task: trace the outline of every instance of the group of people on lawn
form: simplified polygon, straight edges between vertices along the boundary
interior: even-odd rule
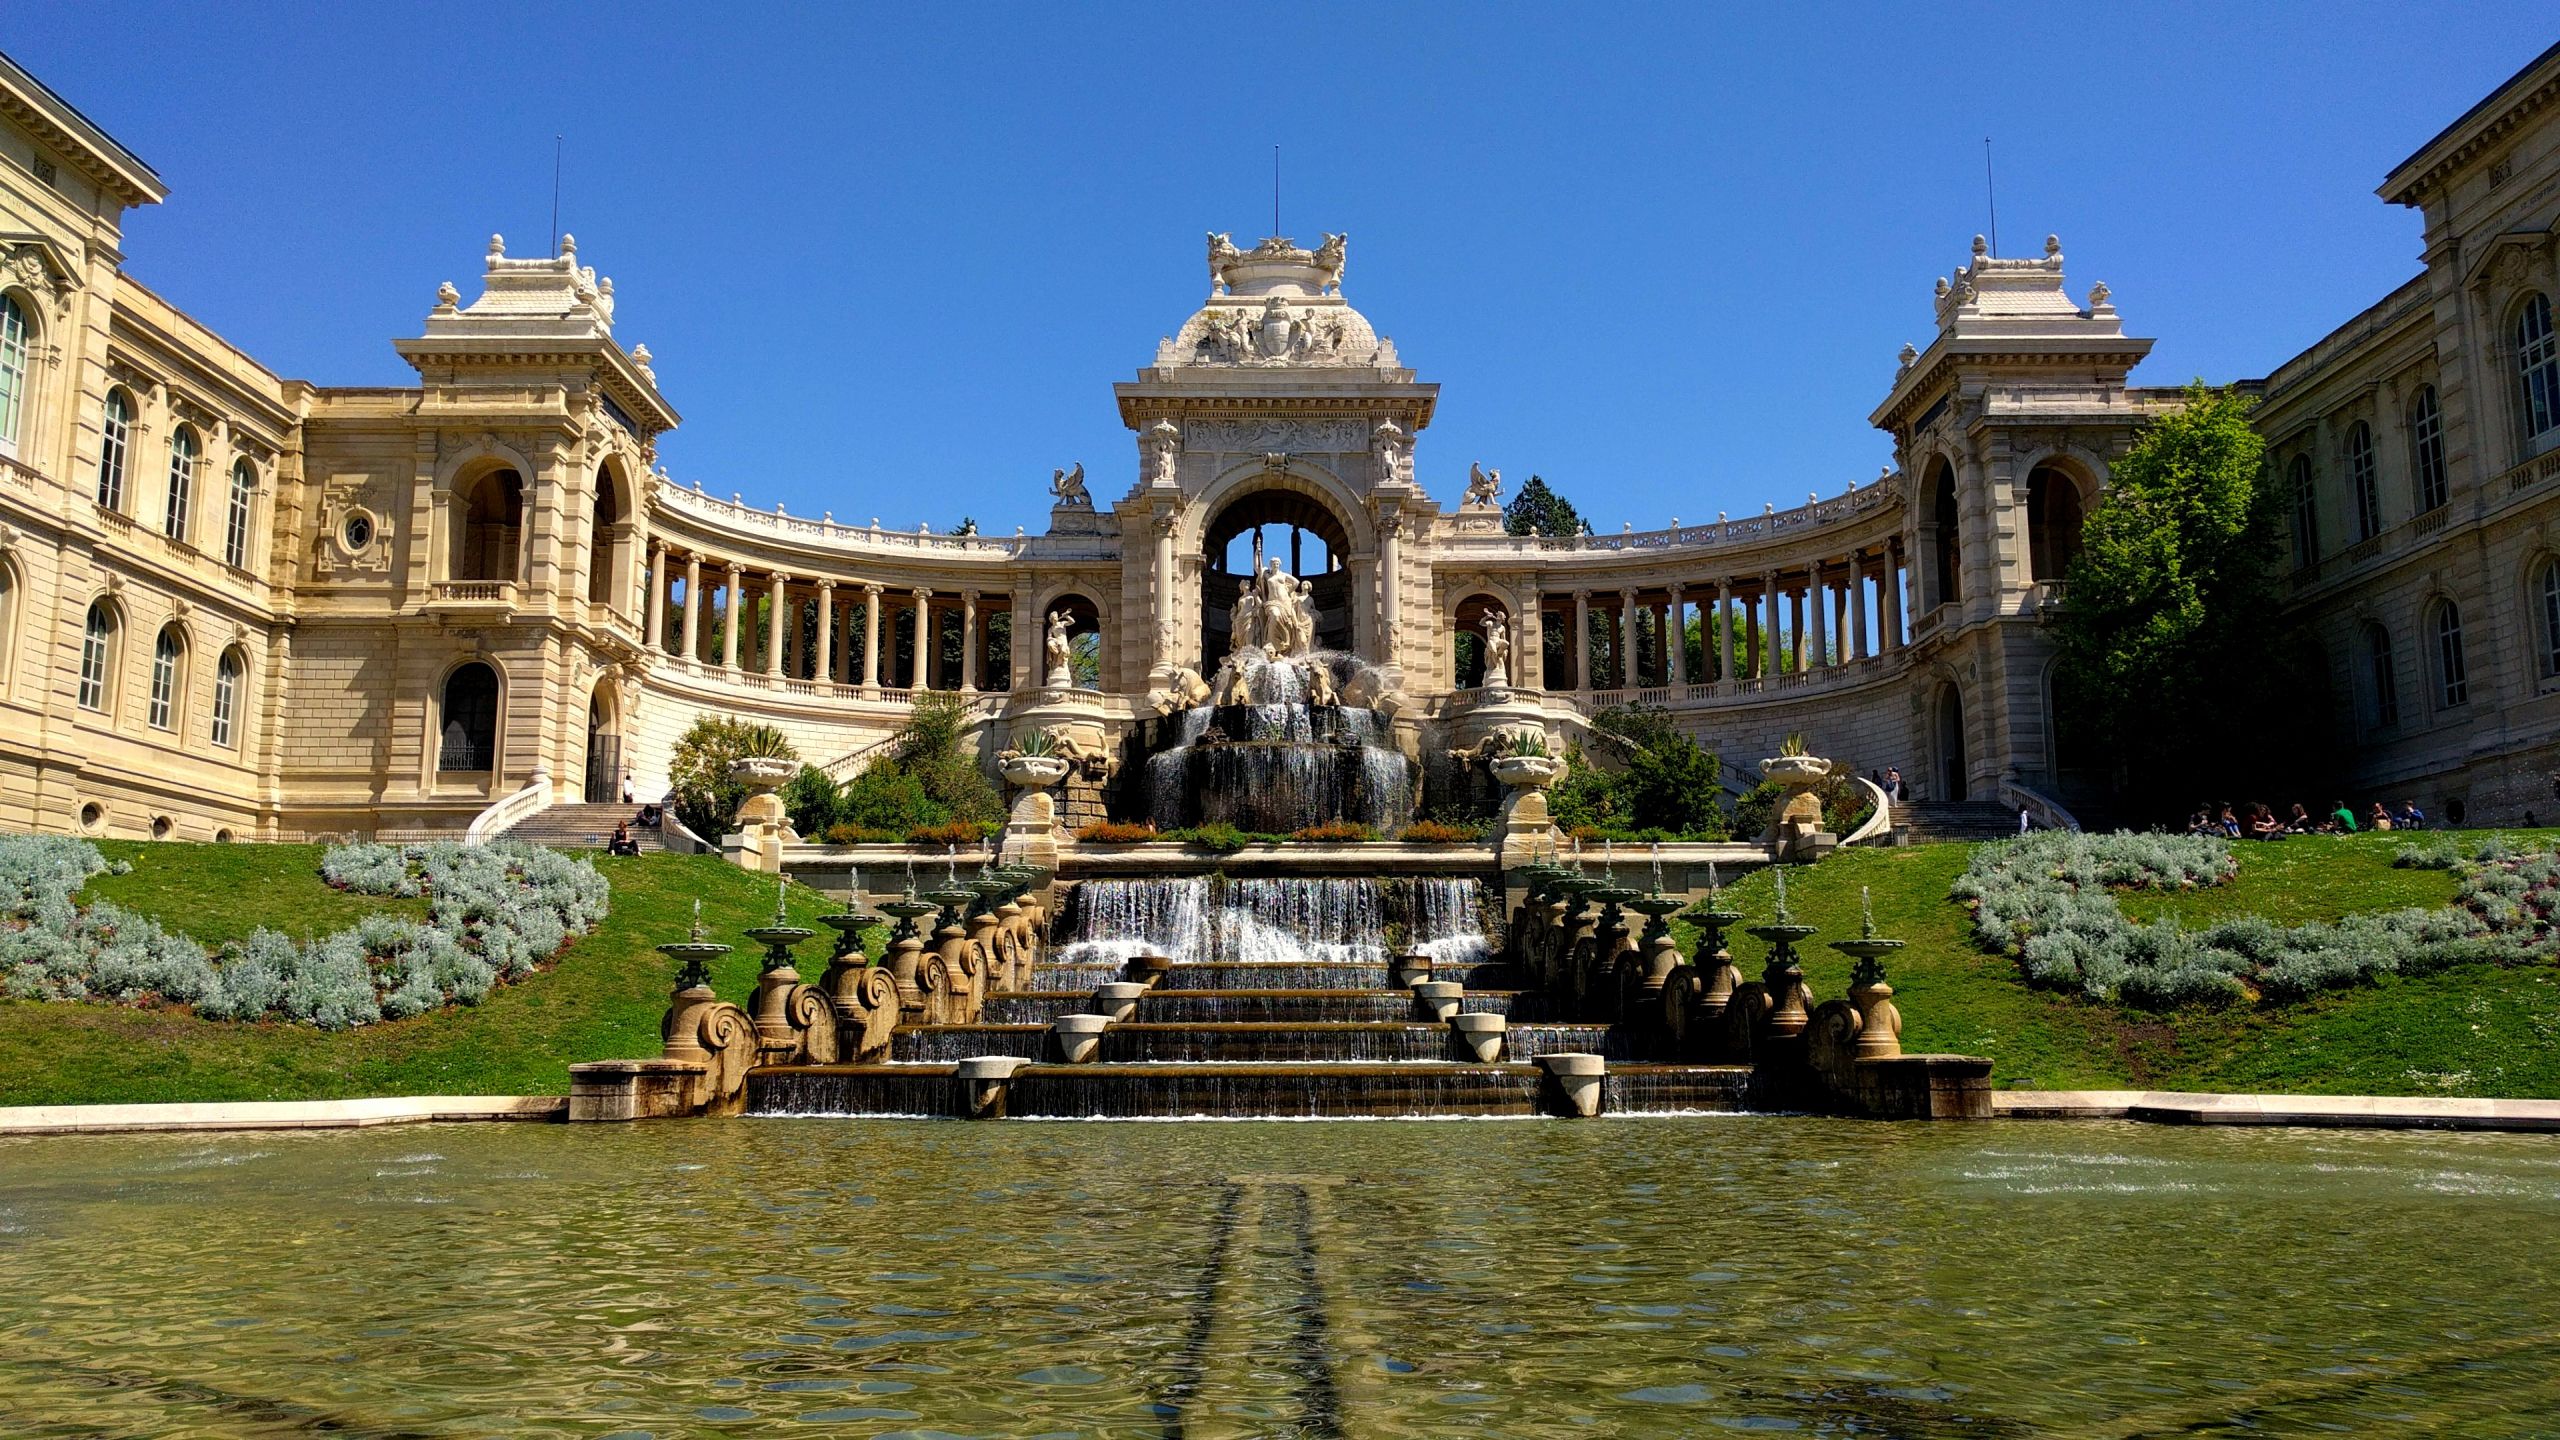
[[[2428,823],[2425,813],[2411,799],[2394,812],[2384,802],[2373,802],[2361,820],[2345,801],[2336,801],[2325,815],[2315,815],[2299,802],[2292,805],[2289,816],[2280,817],[2265,803],[2251,802],[2244,810],[2228,802],[2202,805],[2191,816],[2186,833],[2276,841],[2292,834],[2351,834],[2360,831],[2424,830]]]

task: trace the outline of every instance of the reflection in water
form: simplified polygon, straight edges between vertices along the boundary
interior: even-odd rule
[[[2382,1433],[2542,1435],[2560,1384],[2560,1304],[2534,1239],[2560,1233],[2560,1149],[2530,1138],[2200,1131],[2049,1124],[1906,1126],[1740,1117],[1555,1123],[944,1124],[734,1119],[625,1128],[489,1126],[287,1135],[0,1140],[0,1430],[12,1436],[896,1435],[1688,1435],[1747,1429],[1904,1436]]]

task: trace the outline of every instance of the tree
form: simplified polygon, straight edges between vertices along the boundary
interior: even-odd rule
[[[1606,708],[1593,718],[1595,748],[1616,761],[1616,769],[1603,769],[1580,743],[1567,748],[1567,773],[1549,798],[1555,820],[1569,832],[1588,831],[1621,838],[1720,838],[1728,832],[1720,803],[1720,759],[1677,728],[1666,708],[1635,705]]]
[[[2057,637],[2061,655],[2056,708],[2084,763],[2105,756],[2137,810],[2164,812],[2237,783],[2255,792],[2315,766],[2319,735],[2297,721],[2318,714],[2320,678],[2297,634],[2269,629],[2279,604],[2280,502],[2264,461],[2264,441],[2247,420],[2255,400],[2196,382],[2186,389],[2184,406],[2151,422],[2113,470],[2110,488],[2084,524],[2082,553],[2071,564]]]
[[[750,757],[798,758],[795,747],[777,727],[726,716],[705,716],[697,719],[678,741],[669,767],[677,817],[696,834],[712,840],[729,831],[747,794],[745,786],[729,774],[733,761]]]
[[[1505,532],[1515,536],[1541,535],[1555,537],[1570,537],[1585,533],[1587,526],[1572,503],[1547,485],[1541,477],[1533,474],[1504,508]]]
[[[805,839],[819,839],[841,819],[842,800],[839,788],[822,769],[804,763],[790,781],[783,786],[780,793],[791,827]]]

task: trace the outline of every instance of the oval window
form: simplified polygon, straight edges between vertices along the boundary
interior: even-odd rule
[[[373,523],[369,516],[359,512],[348,516],[345,521],[342,534],[345,548],[351,552],[361,552],[368,547],[373,537]]]

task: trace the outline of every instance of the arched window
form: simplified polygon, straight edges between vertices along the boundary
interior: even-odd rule
[[[2381,512],[2371,431],[2368,422],[2358,420],[2349,430],[2346,444],[2345,463],[2354,502],[2358,542],[2369,539],[2381,532]]]
[[[11,687],[15,630],[17,619],[15,608],[18,592],[14,572],[5,561],[0,561],[0,695],[5,695]]]
[[[255,469],[245,457],[236,461],[232,469],[224,548],[225,563],[234,568],[247,568],[256,486]]]
[[[30,331],[26,311],[15,295],[0,294],[0,449],[14,453],[24,427],[32,383],[30,363]]]
[[[96,497],[97,505],[119,512],[123,509],[127,466],[129,457],[133,414],[131,401],[122,389],[109,391],[104,408]]]
[[[120,628],[115,610],[107,600],[94,601],[86,615],[77,702],[84,709],[103,712],[109,709]]]
[[[2317,563],[2318,553],[2316,489],[2309,457],[2297,455],[2288,469],[2292,503],[2292,531],[2296,568],[2308,569]]]
[[[2081,551],[2085,509],[2079,487],[2069,475],[2055,468],[2038,466],[2030,472],[2028,487],[2031,579],[2041,582],[2065,579],[2070,564]]]
[[[1942,460],[1934,467],[1928,527],[1928,536],[1935,563],[1931,570],[1932,590],[1929,598],[1931,607],[1960,601],[1961,556],[1958,532],[1959,512],[1953,468]]]
[[[2528,440],[2560,427],[2560,342],[2555,342],[2549,298],[2538,292],[2530,295],[2519,311],[2514,326],[2517,366],[2521,389],[2523,432]]]
[[[522,482],[514,470],[501,470],[481,476],[461,491],[461,522],[455,532],[451,579],[509,581],[516,579],[522,511]]]
[[[2541,566],[2533,589],[2539,623],[2538,672],[2543,679],[2560,678],[2560,560],[2546,560]]]
[[[2396,677],[2391,640],[2388,632],[2380,624],[2368,624],[2365,628],[2367,687],[2371,707],[2369,717],[2373,727],[2383,728],[2398,724]]]
[[[2457,605],[2449,600],[2440,603],[2435,613],[2438,695],[2440,706],[2447,708],[2460,706],[2467,701],[2467,669],[2464,655],[2461,622]]]
[[[192,428],[183,424],[174,428],[170,437],[167,500],[163,532],[171,539],[184,542],[188,534],[192,503],[192,481],[200,456],[200,445]]]
[[[225,649],[218,662],[213,692],[210,741],[217,747],[232,748],[236,747],[236,722],[246,664],[237,646]]]
[[[177,626],[163,627],[156,640],[153,657],[147,721],[156,729],[177,730],[183,717],[181,702],[184,691],[185,642]]]
[[[588,600],[592,603],[610,604],[615,596],[615,577],[620,509],[616,483],[610,470],[599,470],[590,531]]]
[[[437,770],[447,772],[484,772],[494,768],[499,683],[495,672],[487,663],[474,661],[459,666],[446,678],[441,707]]]
[[[2417,509],[2421,514],[2447,504],[2448,482],[2440,404],[2434,386],[2421,386],[2412,404],[2409,419]]]

